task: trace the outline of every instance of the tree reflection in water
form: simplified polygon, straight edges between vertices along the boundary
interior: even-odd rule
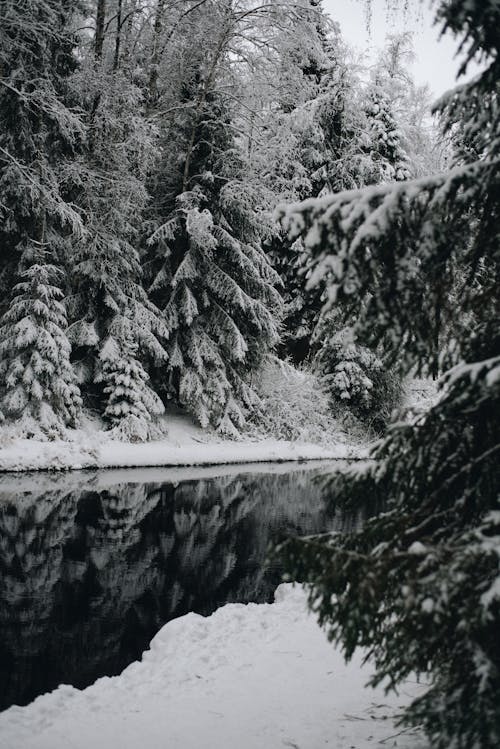
[[[327,513],[327,505],[317,480],[319,468],[298,470],[296,465],[283,472],[255,472],[186,480],[189,470],[109,472],[51,475],[0,476],[0,708],[29,702],[37,695],[66,682],[82,688],[100,676],[117,674],[129,663],[138,658],[165,621],[192,611],[207,615],[226,602],[270,601],[281,574],[275,563],[265,564],[269,547],[285,535],[311,534],[358,523],[359,519],[347,516],[333,520]]]

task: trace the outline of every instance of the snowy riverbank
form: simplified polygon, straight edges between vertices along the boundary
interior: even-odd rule
[[[215,433],[202,429],[186,414],[175,412],[165,415],[164,420],[166,437],[162,440],[145,443],[128,443],[111,440],[100,423],[88,419],[83,429],[69,432],[69,441],[51,441],[12,439],[7,436],[7,431],[0,429],[0,471],[76,470],[83,469],[202,466],[318,460],[365,460],[370,446],[357,443],[342,429],[326,434],[323,444],[300,441],[289,441],[273,439],[243,439],[239,441],[223,439]],[[436,384],[429,380],[413,379],[408,382],[404,405],[408,412],[407,419],[412,420],[428,410],[437,398]]]
[[[268,439],[257,441],[237,441],[223,440],[215,434],[206,432],[196,425],[187,416],[173,415],[168,417],[166,438],[160,441],[133,444],[109,440],[106,433],[92,428],[73,432],[70,441],[57,441],[45,442],[37,440],[4,439],[0,441],[0,471],[66,470],[110,468],[170,466],[194,466],[310,460],[342,460],[363,459],[367,453],[366,448],[348,443],[343,434],[332,435],[332,443],[323,445]]]
[[[303,590],[288,585],[279,587],[274,605],[228,604],[206,618],[192,613],[166,624],[156,636],[140,662],[133,663],[118,677],[101,679],[82,692],[66,685],[22,708],[14,707],[0,714],[0,745],[5,749],[135,749],[164,749],[169,746],[178,749],[282,749],[288,747],[312,749],[331,745],[332,749],[366,749],[377,746],[404,749],[424,749],[428,746],[421,735],[394,726],[403,705],[422,692],[423,687],[409,681],[399,696],[365,688],[371,667],[362,665],[358,655],[347,666],[338,650],[334,649],[306,609]]]

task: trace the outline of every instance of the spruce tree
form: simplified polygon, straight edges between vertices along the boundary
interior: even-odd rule
[[[106,8],[99,4],[100,16],[92,46],[88,48],[81,69],[72,82],[74,91],[84,105],[88,134],[85,150],[79,160],[79,174],[74,186],[75,195],[86,217],[86,232],[75,245],[71,261],[72,293],[69,306],[71,317],[69,333],[74,349],[75,364],[89,405],[103,411],[106,419],[112,412],[114,426],[122,414],[126,418],[128,412],[116,410],[113,385],[117,383],[116,374],[104,349],[119,352],[112,360],[114,364],[120,359],[119,369],[126,365],[140,377],[147,377],[144,368],[165,362],[166,354],[160,339],[168,336],[159,311],[151,302],[143,286],[141,260],[138,249],[142,214],[149,197],[145,187],[146,175],[152,164],[152,128],[145,118],[145,93],[131,78],[130,66],[120,67],[120,56],[116,57],[116,35],[109,39],[105,34]],[[136,409],[141,413],[151,404],[151,418],[157,415],[159,406],[154,398],[141,396],[137,387],[128,396],[137,395]]]
[[[445,151],[441,132],[436,121],[432,116],[432,95],[428,85],[417,85],[408,67],[415,58],[412,32],[406,31],[398,34],[389,35],[386,45],[380,52],[371,77],[371,93],[378,88],[382,88],[385,107],[396,126],[392,140],[396,148],[396,154],[391,159],[392,165],[396,164],[395,178],[400,167],[409,173],[404,178],[415,178],[427,175],[446,168]]]
[[[62,271],[44,259],[42,253],[37,252],[27,268],[21,273],[19,282],[14,286],[12,302],[0,321],[0,381],[4,383],[4,394],[0,404],[0,410],[9,422],[19,422],[17,428],[26,436],[48,435],[54,438],[63,434],[63,425],[76,426],[81,405],[81,400],[70,360],[71,348],[65,333],[67,326],[66,310],[62,301],[63,293],[60,287]]]
[[[123,335],[118,337],[111,337],[106,340],[100,351],[96,380],[103,385],[104,394],[107,398],[106,407],[103,416],[112,428],[113,437],[130,441],[145,441],[162,433],[155,427],[153,419],[164,412],[164,406],[160,399],[147,384],[149,377],[137,358],[136,346]]]
[[[342,308],[338,307],[320,316],[313,339],[314,355],[312,362],[314,372],[318,374],[326,391],[330,396],[334,412],[354,415],[363,425],[376,434],[384,433],[394,411],[401,403],[401,381],[393,367],[386,365],[383,360],[383,347],[371,348],[359,343],[353,333],[353,325],[346,325],[347,320]]]
[[[66,314],[61,302],[66,284],[62,271],[72,241],[82,234],[82,220],[68,197],[66,179],[85,130],[78,116],[68,106],[68,78],[77,65],[74,49],[76,42],[70,31],[73,15],[79,5],[65,0],[36,0],[31,3],[19,3],[3,0],[0,4],[0,66],[2,73],[0,88],[0,238],[3,253],[2,268],[3,291],[0,308],[3,313],[1,330],[2,370],[6,378],[0,385],[5,416],[11,421],[26,416],[26,432],[34,431],[32,420],[39,417],[42,431],[53,434],[75,420],[79,405],[79,400],[68,358],[70,348],[66,336]]]
[[[402,134],[391,107],[389,98],[381,81],[376,78],[370,87],[366,111],[368,122],[368,151],[371,163],[371,169],[366,183],[380,184],[385,182],[402,181],[409,179],[411,175],[407,157],[402,144]]]
[[[341,304],[327,314],[319,314],[313,342],[313,367],[322,376],[335,405],[344,403],[353,414],[377,433],[382,433],[390,420],[393,410],[400,405],[401,391],[401,380],[393,366],[384,364],[383,357],[384,340],[380,341],[376,347],[367,346],[356,339],[355,326],[356,315]],[[410,179],[412,167],[406,151],[405,138],[396,116],[395,95],[394,89],[400,91],[400,81],[396,87],[396,73],[405,78],[407,87],[412,87],[413,81],[403,64],[402,53],[396,37],[384,52],[363,95],[368,98],[364,105],[364,122],[357,138],[358,147],[362,155],[358,154],[358,186],[387,183]],[[345,187],[338,180],[333,190],[339,191]],[[324,284],[319,284],[325,297]]]
[[[215,27],[213,45],[202,49],[195,38],[189,40],[187,63],[179,79],[179,100],[173,116],[165,122],[161,146],[162,158],[155,177],[156,213],[153,217],[156,227],[149,239],[149,266],[151,270],[151,299],[162,309],[168,332],[168,383],[162,370],[155,374],[155,386],[170,390],[170,394],[193,413],[203,426],[211,425],[228,434],[236,434],[245,422],[247,412],[258,407],[258,399],[250,383],[251,373],[279,339],[277,316],[282,301],[273,286],[279,281],[261,248],[262,235],[269,230],[258,215],[261,199],[259,192],[245,181],[244,167],[232,130],[232,113],[223,95],[216,91],[218,54],[224,58],[220,45],[225,10],[219,6],[213,12],[222,14],[222,29]],[[200,9],[200,18],[206,18],[207,9]]]
[[[461,154],[450,171],[416,180],[334,195],[326,202],[291,209],[285,221],[293,236],[302,231],[317,260],[317,277],[327,278],[332,300],[341,299],[358,312],[357,328],[363,339],[375,344],[385,335],[386,352],[408,371],[425,371],[437,366],[447,370],[442,380],[440,401],[414,424],[394,424],[364,470],[332,481],[331,492],[336,501],[383,501],[384,512],[353,533],[286,543],[283,551],[289,571],[310,583],[310,601],[331,639],[341,644],[348,659],[359,646],[367,648],[375,669],[371,684],[384,682],[395,688],[411,674],[424,674],[430,686],[406,711],[404,721],[424,728],[436,749],[492,749],[500,743],[500,589],[499,562],[500,534],[498,421],[500,414],[500,314],[497,282],[500,264],[500,119],[498,106],[500,71],[500,10],[496,0],[455,0],[437,4],[437,20],[459,37],[466,56],[462,72],[478,52],[486,65],[482,74],[445,95],[438,107],[449,132],[459,128],[476,147]],[[453,340],[443,348],[435,344],[445,326],[453,326]]]
[[[254,157],[259,178],[263,176],[275,205],[282,201],[294,201],[318,196],[331,191],[359,184],[362,118],[356,113],[356,85],[348,70],[343,42],[336,26],[330,22],[319,4],[313,0],[296,9],[276,41],[275,79],[276,99],[266,118],[266,129],[262,135],[262,145],[255,149]],[[312,335],[317,323],[321,306],[321,290],[307,288],[306,284],[310,262],[310,255],[300,239],[292,242],[278,229],[267,243],[266,249],[273,264],[282,279],[285,304],[284,331],[282,353],[299,363],[310,355]]]

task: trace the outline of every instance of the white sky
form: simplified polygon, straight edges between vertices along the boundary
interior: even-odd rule
[[[434,95],[438,96],[456,85],[455,77],[458,70],[458,60],[454,59],[458,44],[451,35],[439,38],[439,27],[433,25],[434,12],[429,9],[429,0],[409,0],[410,10],[406,13],[402,10],[388,15],[387,6],[394,3],[383,0],[372,0],[372,22],[369,32],[366,25],[365,0],[323,0],[323,7],[330,16],[340,24],[343,37],[351,45],[363,52],[370,48],[372,55],[375,50],[384,46],[386,35],[408,30],[414,32],[414,44],[416,59],[412,67],[412,72],[417,83],[428,83]],[[476,70],[471,67],[466,76],[470,77]]]

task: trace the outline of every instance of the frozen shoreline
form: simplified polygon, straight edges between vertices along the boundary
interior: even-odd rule
[[[365,687],[371,667],[363,664],[359,653],[346,665],[340,652],[331,645],[306,609],[304,590],[289,584],[278,587],[275,604],[227,604],[207,618],[192,613],[167,623],[153,639],[141,662],[134,662],[117,677],[103,677],[83,691],[66,685],[36,699],[25,708],[13,707],[0,714],[0,745],[6,749],[111,749],[166,749],[198,749],[204,747],[223,749],[281,749],[285,747],[363,749],[379,745],[401,749],[427,749],[427,743],[419,733],[394,726],[402,707],[426,688],[413,682],[405,683],[399,695]]]
[[[324,444],[270,439],[233,441],[221,439],[217,434],[202,429],[186,414],[170,413],[164,417],[167,434],[161,441],[134,444],[110,440],[108,433],[102,431],[102,424],[89,422],[84,429],[71,432],[70,441],[9,440],[0,427],[0,472],[47,471],[63,471],[68,470],[206,466],[313,461],[364,460],[368,458],[370,445],[350,443],[348,436],[342,431],[329,435]],[[415,379],[409,383],[406,404],[415,417],[429,409],[437,397],[436,384],[427,380]]]
[[[2,440],[0,431],[0,472],[7,472],[117,468],[203,466],[256,463],[320,460],[359,460],[367,457],[366,447],[341,442],[339,435],[333,435],[331,446],[267,439],[256,441],[236,441],[222,440],[216,435],[204,431],[184,416],[175,416],[168,419],[168,433],[165,440],[134,444],[109,440],[105,432],[90,429],[73,432],[70,441],[45,442],[33,439]]]
[[[179,447],[173,446],[167,442],[154,442],[142,444],[130,444],[111,441],[97,446],[64,442],[45,443],[32,440],[19,440],[10,445],[0,448],[0,472],[12,472],[50,470],[73,470],[115,468],[213,466],[220,465],[289,462],[345,460],[362,460],[368,456],[365,449],[347,445],[337,444],[329,448],[317,445],[266,440],[258,443],[235,443],[231,442],[209,445],[190,445]]]

